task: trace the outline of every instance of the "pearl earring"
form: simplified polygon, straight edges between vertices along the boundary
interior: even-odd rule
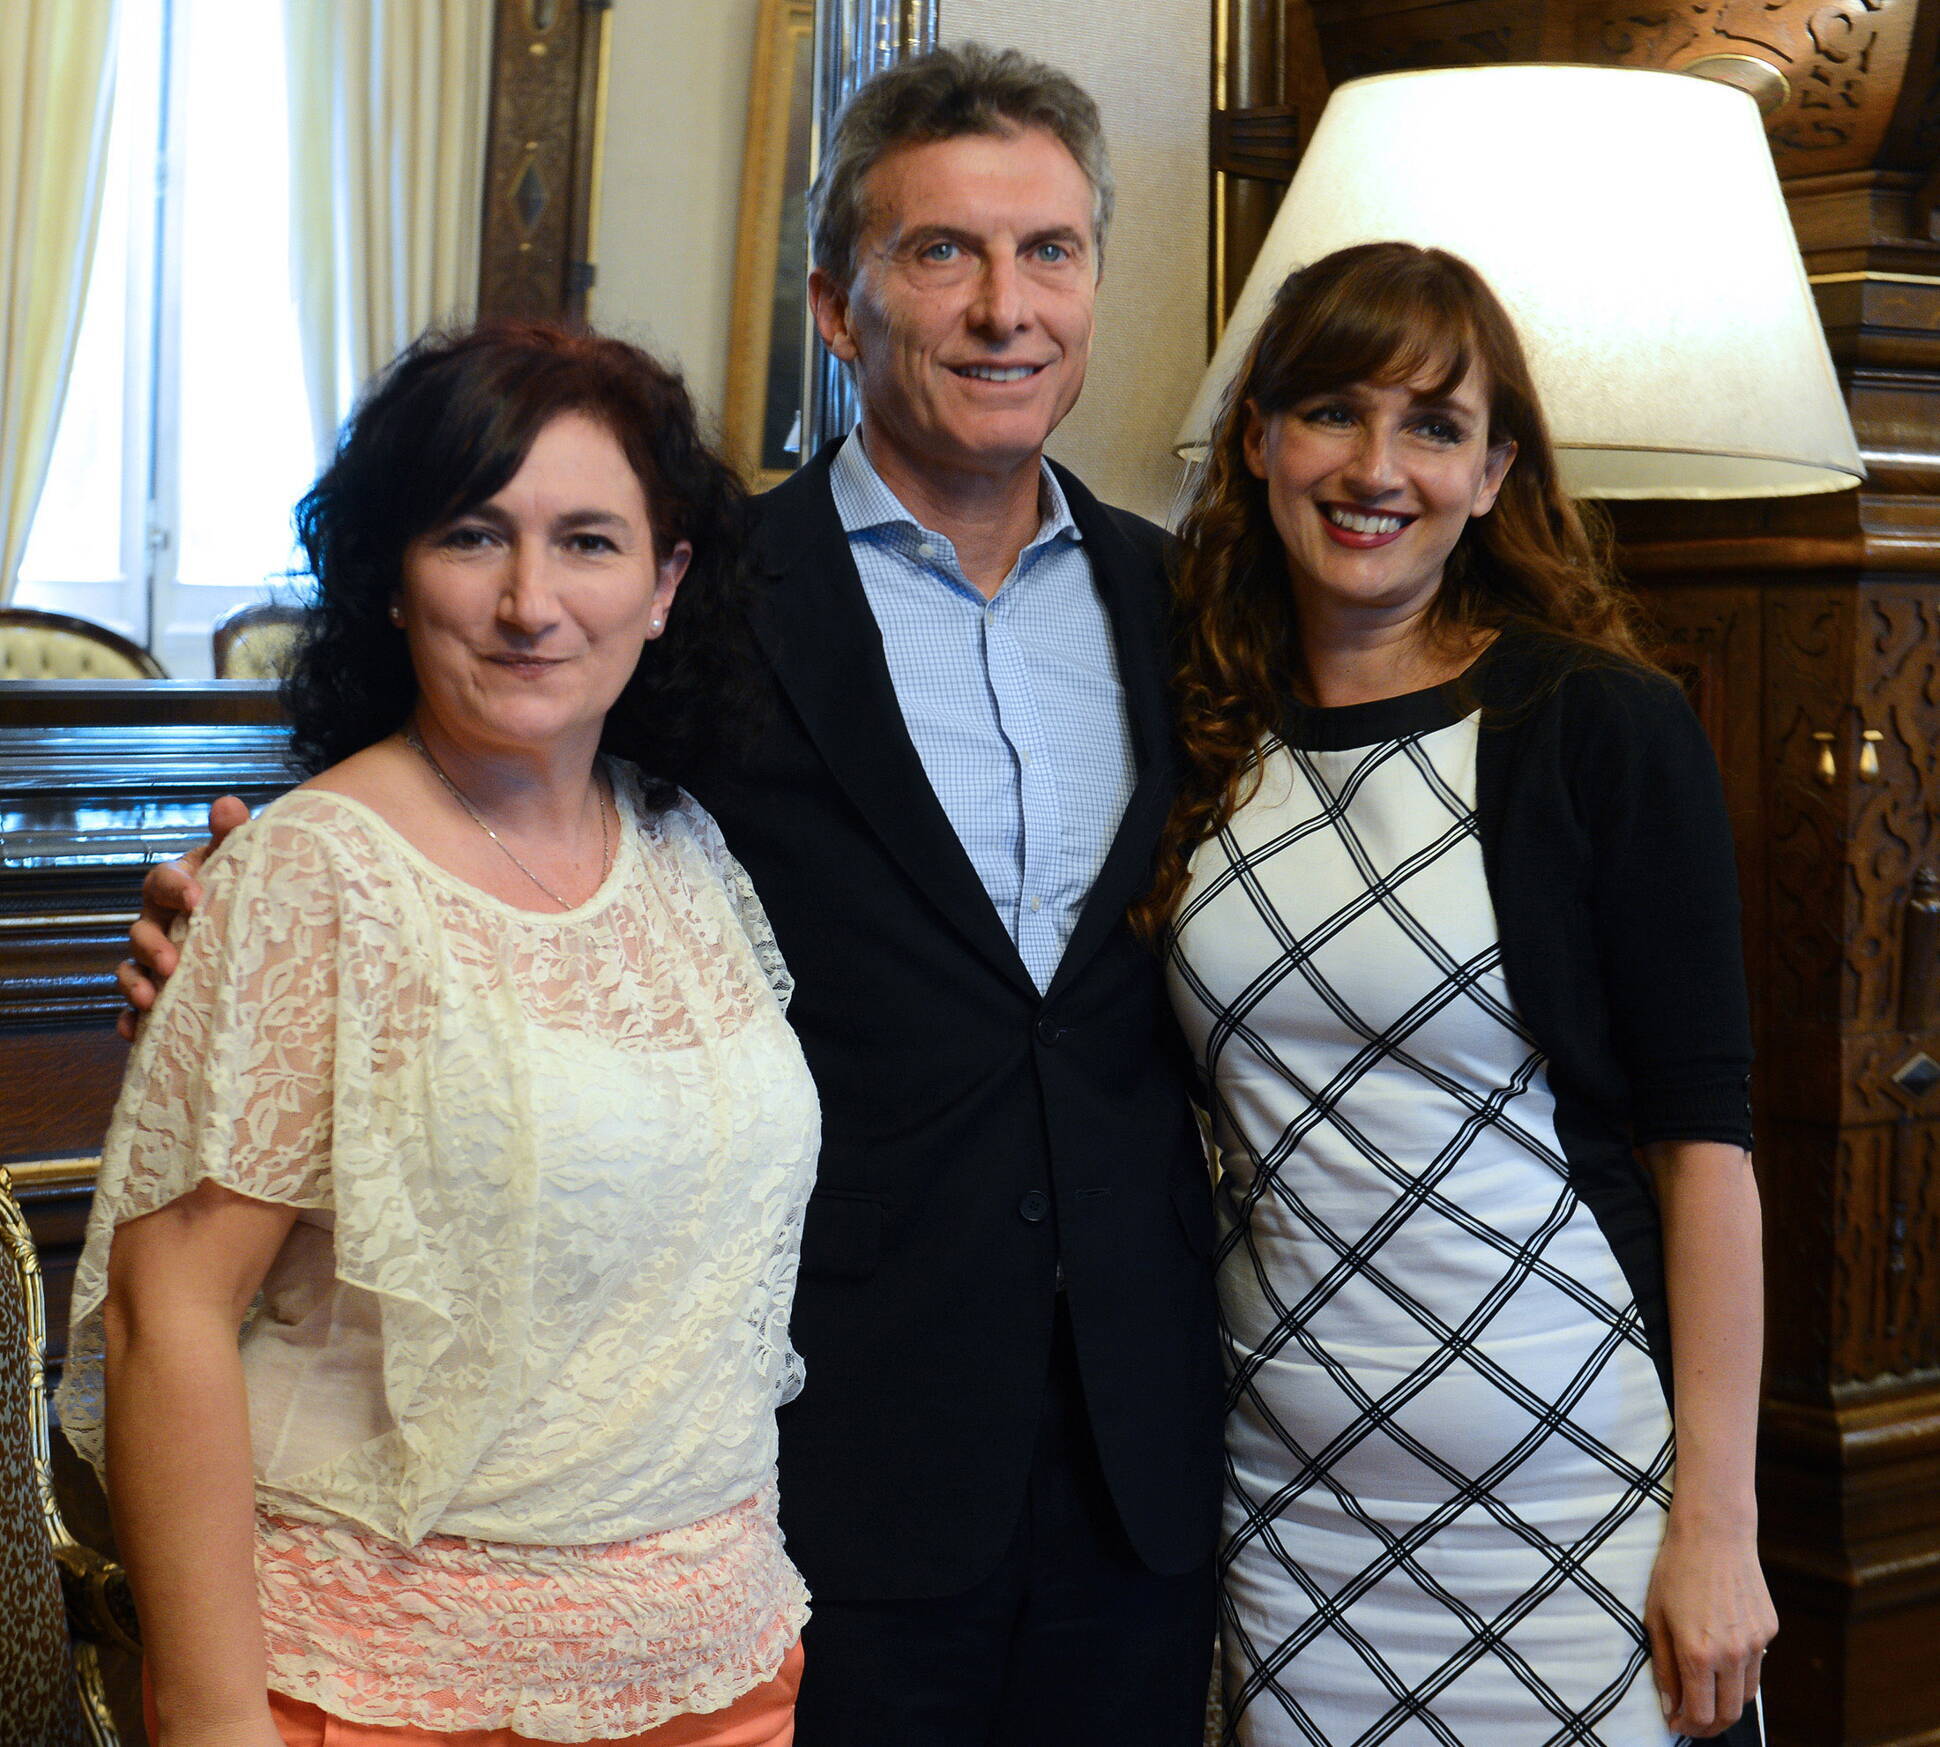
[[[401,627],[404,621],[401,607],[394,603],[388,609],[390,621],[394,624]]]

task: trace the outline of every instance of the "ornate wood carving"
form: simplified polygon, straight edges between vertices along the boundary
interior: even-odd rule
[[[478,305],[482,315],[582,320],[593,279],[605,19],[612,0],[498,0],[485,178]]]
[[[1940,36],[1918,0],[1433,0],[1316,0],[1286,11],[1311,14],[1329,82],[1408,69],[1534,61],[1573,61],[1674,70],[1709,55],[1743,55],[1777,69],[1785,78],[1784,98],[1767,122],[1781,172],[1789,176],[1853,170],[1905,170],[1930,175],[1940,135],[1940,105],[1932,96]]]
[[[1587,38],[1599,63],[1674,70],[1704,56],[1723,53],[1745,54],[1778,68],[1787,81],[1787,95],[1766,122],[1782,171],[1819,172],[1872,165],[1884,142],[1910,47],[1917,0],[1813,0],[1806,4],[1772,4],[1770,0],[1681,0],[1675,5],[1636,5],[1633,0],[1609,0],[1577,10],[1580,43]]]

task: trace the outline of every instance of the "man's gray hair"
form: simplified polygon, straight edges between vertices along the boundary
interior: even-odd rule
[[[846,287],[853,281],[857,249],[866,218],[861,185],[869,170],[894,149],[971,135],[1008,136],[1028,127],[1045,129],[1067,149],[1092,186],[1094,241],[1100,265],[1115,193],[1099,112],[1094,101],[1071,77],[1018,51],[965,43],[936,49],[888,67],[863,86],[843,109],[808,200],[813,262]]]

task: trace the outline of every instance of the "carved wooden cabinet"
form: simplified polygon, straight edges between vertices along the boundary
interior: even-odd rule
[[[1928,977],[1934,931],[1907,927],[1917,876],[1940,861],[1935,819],[1940,790],[1940,549],[1917,571],[1904,544],[1882,554],[1859,531],[1870,492],[1825,502],[1821,527],[1762,552],[1754,513],[1638,505],[1620,517],[1628,567],[1688,670],[1722,764],[1738,835],[1759,1048],[1754,1088],[1769,1272],[1767,1370],[1759,1470],[1766,1563],[1784,1628],[1767,1665],[1774,1741],[1788,1747],[1929,1743],[1940,1739],[1940,1223],[1940,1018],[1907,984]],[[1853,552],[1841,563],[1824,551],[1840,512],[1853,524]],[[1746,542],[1720,538],[1719,521],[1738,521]]]

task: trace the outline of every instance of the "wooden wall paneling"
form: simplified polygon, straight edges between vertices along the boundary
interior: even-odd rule
[[[1785,1626],[1768,1671],[1774,1741],[1788,1747],[1932,1741],[1940,1727],[1940,1683],[1930,1662],[1899,1661],[1906,1643],[1940,1635],[1940,1421],[1933,1417],[1940,1384],[1940,1085],[1895,1080],[1922,1053],[1940,1061],[1940,1030],[1901,1028],[1904,922],[1915,875],[1940,855],[1934,819],[1940,796],[1940,544],[1873,536],[1884,493],[1852,493],[1761,511],[1686,505],[1626,506],[1617,516],[1632,574],[1673,633],[1733,569],[1731,530],[1750,535],[1760,631],[1762,661],[1754,668],[1719,662],[1734,728],[1715,733],[1743,842],[1742,740],[1755,722],[1762,772],[1747,873],[1762,868],[1763,898],[1747,901],[1748,942],[1758,996],[1759,1064],[1754,1079],[1771,1279],[1762,1470],[1766,1559]],[[1849,556],[1846,569],[1819,566],[1831,546]]]
[[[1767,1670],[1774,1741],[1788,1747],[1930,1742],[1940,1735],[1940,1679],[1906,1647],[1940,1634],[1940,1107],[1940,1085],[1894,1078],[1923,1053],[1940,1061],[1940,1029],[1902,1029],[1903,925],[1915,874],[1936,862],[1940,776],[1940,549],[1919,575],[1903,542],[1890,570],[1816,568],[1822,541],[1804,538],[1748,588],[1731,585],[1730,541],[1695,537],[1705,506],[1639,504],[1617,513],[1631,570],[1667,635],[1674,661],[1694,672],[1699,709],[1718,749],[1739,842],[1760,1057],[1754,1083],[1771,1282],[1761,1476],[1766,1561],[1785,1626]],[[1766,560],[1783,554],[1785,517],[1739,509],[1725,519],[1755,530]],[[1817,501],[1849,519],[1847,548],[1864,557],[1864,504],[1849,495]],[[1757,627],[1758,660],[1729,654],[1748,614]]]
[[[522,316],[582,321],[593,280],[606,19],[612,0],[497,0],[486,161],[478,304],[480,316]]]
[[[1652,597],[1653,616],[1661,637],[1663,659],[1680,677],[1718,754],[1723,785],[1738,850],[1740,886],[1747,938],[1764,937],[1763,845],[1757,829],[1762,813],[1764,770],[1759,724],[1736,707],[1737,694],[1747,685],[1762,689],[1762,620],[1758,592],[1742,583],[1728,581],[1659,590]],[[1748,965],[1755,1010],[1763,1010],[1764,965]]]

